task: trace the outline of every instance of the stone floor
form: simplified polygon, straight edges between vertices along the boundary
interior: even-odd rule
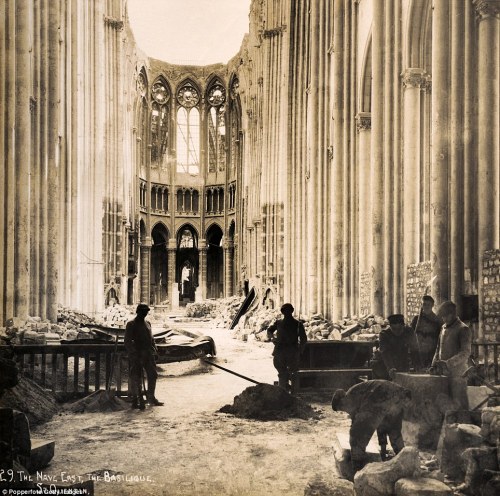
[[[310,481],[322,480],[335,484],[336,472],[332,446],[334,432],[348,432],[349,421],[344,413],[335,413],[326,405],[316,405],[325,412],[320,420],[256,421],[241,419],[215,412],[252,384],[198,361],[161,365],[157,396],[166,403],[164,407],[148,408],[143,412],[132,410],[118,413],[64,414],[35,430],[36,436],[56,439],[55,458],[43,474],[61,480],[63,471],[69,476],[93,477],[96,481],[96,494],[101,495],[241,495],[303,495]],[[238,341],[232,338],[228,330],[211,328],[209,322],[192,321],[172,323],[175,319],[165,316],[169,324],[211,335],[216,342],[220,364],[260,381],[271,383],[276,379],[272,361],[270,344]]]

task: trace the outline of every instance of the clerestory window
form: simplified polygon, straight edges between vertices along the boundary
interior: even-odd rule
[[[200,162],[200,116],[198,106],[200,99],[198,90],[189,84],[185,84],[177,93],[177,101],[179,105],[177,113],[177,172],[195,175],[199,174]]]

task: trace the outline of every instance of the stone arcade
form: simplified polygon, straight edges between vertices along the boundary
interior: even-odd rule
[[[0,181],[1,213],[0,317],[38,315],[55,320],[58,303],[95,314],[113,300],[131,304],[141,301],[174,307],[196,299],[217,298],[240,292],[245,278],[275,305],[291,299],[306,314],[320,312],[329,318],[370,312],[387,314],[412,308],[416,290],[434,276],[431,291],[438,302],[449,298],[461,304],[464,295],[479,295],[483,336],[494,339],[499,331],[498,261],[500,245],[499,146],[499,70],[500,2],[496,0],[252,0],[249,30],[238,53],[227,65],[179,66],[149,58],[136,47],[124,0],[73,1],[9,0],[0,3],[0,151],[3,170]]]

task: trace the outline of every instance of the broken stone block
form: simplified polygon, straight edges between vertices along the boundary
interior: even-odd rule
[[[342,433],[335,433],[333,444],[334,456],[337,468],[341,476],[352,481],[354,476],[351,460],[351,453],[349,439],[349,435]],[[367,463],[377,462],[381,461],[378,444],[372,437],[366,449],[366,457]]]
[[[25,468],[31,473],[42,469],[48,466],[54,455],[55,445],[55,441],[39,439],[31,439],[31,450],[29,455],[20,457],[20,461]]]
[[[442,472],[452,479],[462,480],[465,474],[462,464],[461,455],[467,448],[480,446],[484,443],[484,439],[481,435],[481,428],[475,425],[467,424],[450,424],[444,426],[441,447],[437,454],[440,464],[440,468]]]
[[[420,460],[418,450],[412,447],[405,447],[398,455],[388,462],[383,462],[371,463],[367,465],[354,476],[354,486],[357,496],[385,496],[393,494],[396,482],[402,478],[410,478],[419,474]]]
[[[482,475],[485,470],[489,470],[494,471],[498,470],[497,451],[495,447],[480,447],[478,448],[468,448],[461,454],[465,470],[465,487],[472,489],[479,487],[481,481]]]
[[[395,483],[395,492],[396,496],[450,496],[453,494],[450,488],[442,482],[431,478],[402,478]]]
[[[342,330],[341,333],[342,339],[344,339],[350,336],[356,332],[360,330],[361,330],[361,326],[357,323],[349,326]]]
[[[495,471],[485,470],[482,475],[481,482],[481,496],[498,496],[500,493],[500,472]]]
[[[494,407],[488,407],[483,409],[482,414],[482,418],[481,433],[488,443],[492,445],[496,445],[497,439],[500,432],[500,409],[499,405]]]

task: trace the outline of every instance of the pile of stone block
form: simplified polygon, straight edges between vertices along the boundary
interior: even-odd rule
[[[210,316],[210,317],[215,319],[214,322],[214,326],[220,328],[229,328],[231,324],[239,310],[243,302],[243,298],[239,296],[234,296],[214,301],[216,304]]]
[[[476,495],[489,495],[500,494],[500,407],[488,407],[483,410],[479,421],[469,412],[470,423],[446,423],[444,424],[437,454],[440,465],[440,471],[458,484],[457,489],[461,494]],[[468,420],[466,415],[461,415],[463,421]]]
[[[132,307],[128,307],[116,304],[115,305],[106,307],[99,320],[100,324],[107,327],[118,328],[123,328],[126,326],[127,322],[135,318]]]
[[[26,319],[12,318],[7,320],[5,327],[0,327],[0,344],[27,344],[42,345],[59,343],[62,340],[70,340],[95,337],[91,330],[71,322],[64,322],[52,323],[47,320],[43,320],[39,317],[29,317]]]
[[[218,306],[217,302],[213,300],[209,300],[204,302],[196,303],[191,303],[186,306],[186,317],[193,318],[209,318],[213,316]]]
[[[453,493],[450,487],[436,477],[430,477],[428,472],[421,470],[421,460],[418,450],[412,447],[406,447],[399,454],[389,461],[370,463],[354,475],[354,488],[356,496],[384,496],[388,495],[405,496],[451,496]]]
[[[271,309],[261,306],[259,306],[247,312],[240,320],[234,331],[235,337],[245,340],[247,340],[249,336],[253,336],[256,340],[263,341],[267,341],[267,329],[278,319],[282,317],[280,310]]]
[[[57,321],[61,323],[72,324],[78,327],[83,326],[90,326],[97,323],[94,318],[93,318],[88,315],[73,309],[67,307],[59,306],[58,308]]]
[[[377,340],[382,329],[388,327],[388,322],[381,316],[370,315],[361,317],[344,318],[336,322],[329,321],[320,314],[313,314],[310,318],[306,318],[304,324],[308,338],[312,340],[334,340],[373,341]]]

